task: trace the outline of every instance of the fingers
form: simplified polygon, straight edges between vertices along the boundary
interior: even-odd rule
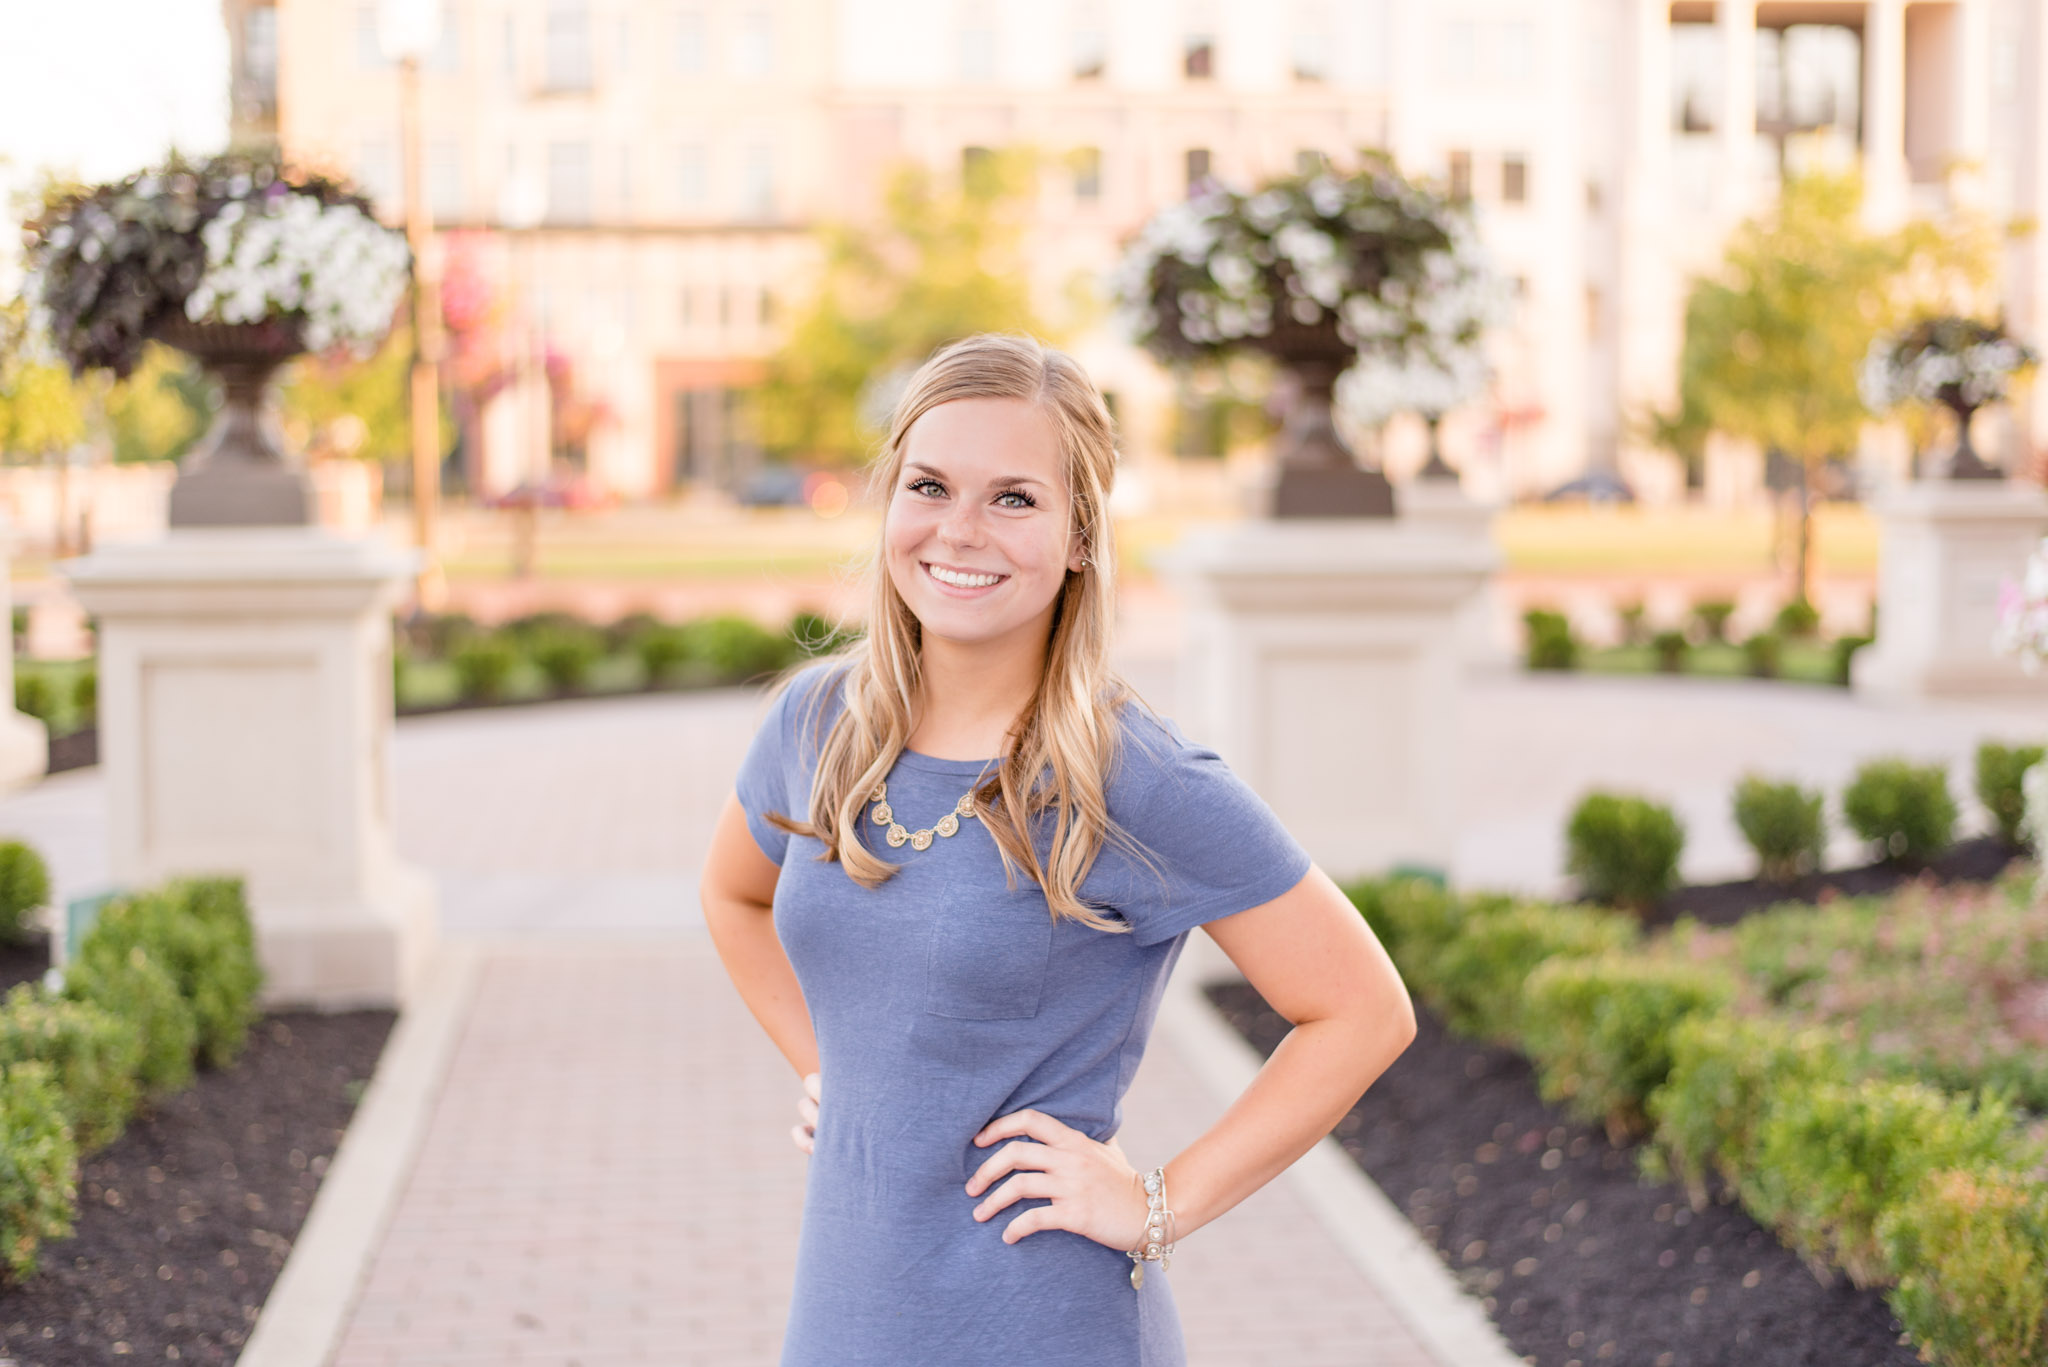
[[[802,1080],[804,1094],[798,1101],[799,1123],[792,1127],[792,1136],[798,1148],[808,1155],[814,1152],[815,1129],[818,1119],[821,1090],[819,1073],[805,1074]]]
[[[1080,1133],[1055,1118],[1037,1110],[1025,1109],[997,1118],[975,1136],[975,1144],[984,1145],[1003,1138],[1021,1135],[1034,1138],[1045,1144],[1059,1143]]]
[[[1013,1244],[1032,1233],[1044,1229],[1064,1228],[1056,1222],[1058,1218],[1055,1207],[1043,1206],[1025,1210],[1010,1220],[1001,1233],[1002,1242]]]
[[[973,1210],[974,1219],[985,1221],[1020,1199],[1034,1198],[1053,1199],[1055,1183],[1047,1175],[1036,1172],[1024,1172],[1004,1182]]]
[[[1054,1162],[1052,1150],[1047,1145],[1025,1141],[1019,1141],[1007,1145],[989,1158],[978,1168],[966,1185],[967,1195],[978,1195],[1004,1173],[1022,1169],[1050,1170]]]
[[[802,1080],[803,1087],[808,1097],[813,1101],[821,1100],[820,1090],[821,1086],[820,1073],[813,1072],[805,1075]]]
[[[807,1155],[812,1154],[814,1149],[814,1141],[812,1132],[809,1127],[802,1124],[792,1126],[791,1133],[796,1146]]]

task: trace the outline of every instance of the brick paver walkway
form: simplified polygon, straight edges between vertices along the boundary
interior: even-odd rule
[[[334,1367],[433,1367],[491,1363],[748,1367],[776,1362],[788,1302],[806,1159],[787,1139],[798,1087],[786,1064],[747,1014],[703,935],[568,952],[558,946],[508,947],[491,954],[416,1165],[353,1316]],[[1273,1184],[1188,1241],[1171,1273],[1195,1367],[1282,1363],[1295,1367],[1432,1367],[1431,1362],[1285,1184]],[[1121,1142],[1137,1161],[1172,1155],[1222,1111],[1165,1041],[1156,1041],[1130,1093]]]

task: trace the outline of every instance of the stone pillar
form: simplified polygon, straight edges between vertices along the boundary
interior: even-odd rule
[[[122,887],[139,888],[182,874],[231,873],[246,876],[270,1002],[334,1009],[402,1003],[434,936],[434,896],[428,879],[399,860],[393,848],[388,759],[393,711],[391,607],[407,588],[416,557],[374,541],[339,538],[314,527],[178,529],[158,541],[110,546],[61,566],[85,607],[100,618],[100,750],[110,809],[112,877]]]
[[[1905,0],[1868,0],[1864,25],[1863,110],[1863,161],[1866,221],[1872,228],[1887,229],[1902,223],[1907,215],[1909,179],[1905,148]]]
[[[1463,665],[1458,619],[1497,563],[1492,549],[1402,520],[1256,520],[1190,536],[1166,558],[1165,568],[1186,598],[1187,629],[1180,683],[1180,720],[1191,739],[1213,746],[1267,802],[1322,868],[1339,880],[1404,864],[1449,870],[1455,849],[1458,713]]]
[[[2035,487],[2000,481],[1921,481],[1895,487],[1874,503],[1881,531],[1876,642],[1853,660],[1853,684],[1859,693],[1888,697],[1964,696],[2014,694],[2048,701],[2048,677],[2026,676],[2016,660],[1995,655],[1992,645],[2002,585],[2022,579],[2027,557],[2048,530],[2048,494]]]
[[[1455,479],[1416,479],[1403,486],[1398,493],[1401,520],[1416,532],[1439,535],[1469,547],[1481,555],[1498,555],[1493,530],[1499,508],[1469,496]],[[1512,664],[1513,653],[1497,631],[1502,608],[1490,574],[1458,612],[1457,631],[1460,653],[1467,664],[1486,667]]]
[[[11,637],[13,605],[11,586],[11,561],[15,540],[12,524],[0,519],[0,619],[10,622],[9,646],[0,665],[0,792],[10,791],[35,782],[47,774],[49,746],[48,727],[43,721],[14,710],[14,655]]]
[[[1952,188],[1964,202],[1981,203],[1988,184],[1991,108],[1991,6],[1987,0],[1955,0],[1954,70],[1951,79],[1952,108],[1949,116],[1952,141],[1949,163],[1956,169],[1950,180]]]
[[[1731,224],[1750,213],[1756,198],[1756,0],[1716,0],[1715,13],[1721,52],[1721,107],[1716,129],[1720,213]]]

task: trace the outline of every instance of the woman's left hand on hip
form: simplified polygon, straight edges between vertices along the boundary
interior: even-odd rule
[[[974,1217],[984,1222],[1019,1199],[1044,1198],[1053,1204],[1020,1211],[1002,1231],[1003,1242],[1014,1243],[1038,1230],[1065,1229],[1122,1252],[1134,1247],[1142,1235],[1147,1207],[1140,1178],[1114,1139],[1102,1143],[1040,1111],[1025,1109],[997,1118],[975,1136],[974,1143],[985,1146],[1007,1138],[1013,1139],[988,1157],[966,1184],[967,1195],[979,1196],[1006,1173],[1014,1173],[975,1207]]]

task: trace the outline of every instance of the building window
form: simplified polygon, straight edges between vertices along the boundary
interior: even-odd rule
[[[687,329],[694,325],[694,298],[695,292],[692,287],[686,285],[679,290],[678,299],[678,312],[680,325]]]
[[[547,89],[557,91],[588,91],[592,86],[591,23],[585,0],[547,0],[544,84]]]
[[[274,6],[261,6],[246,11],[243,18],[243,74],[253,98],[266,107],[275,105],[276,99],[277,53],[277,16]]]
[[[1108,36],[1100,11],[1091,6],[1077,16],[1070,36],[1071,76],[1079,82],[1103,79],[1107,64]]]
[[[1211,187],[1212,181],[1212,155],[1210,149],[1204,148],[1187,149],[1185,156],[1185,171],[1186,193],[1191,197]]]
[[[378,69],[387,66],[380,38],[377,7],[372,4],[360,4],[356,9],[355,40],[357,67],[364,69]]]
[[[958,36],[959,77],[964,84],[979,85],[992,82],[996,76],[997,48],[993,16],[978,4],[969,4],[962,13]]]
[[[591,149],[588,142],[554,142],[549,146],[547,220],[559,224],[587,224],[591,216]]]
[[[764,288],[757,293],[757,321],[760,327],[767,328],[774,324],[776,313],[776,300],[772,292]]]
[[[1501,163],[1501,199],[1505,204],[1526,204],[1528,197],[1528,163],[1525,155],[1518,153],[1510,153],[1503,156]]]
[[[1292,67],[1295,81],[1318,83],[1330,80],[1332,55],[1335,50],[1329,13],[1323,4],[1298,4],[1295,13],[1295,26],[1292,38]]]
[[[467,210],[460,144],[451,140],[436,140],[427,146],[425,167],[427,198],[432,216],[438,221],[450,221],[462,218]]]
[[[775,66],[775,37],[773,16],[767,9],[751,9],[742,17],[735,55],[735,68],[741,77],[757,79],[770,76]]]
[[[1591,214],[1596,214],[1600,212],[1603,206],[1604,198],[1601,183],[1594,179],[1588,179],[1585,188],[1586,210]]]
[[[700,144],[685,144],[677,149],[676,168],[676,191],[679,204],[685,211],[701,211],[708,207],[709,197],[708,157],[705,147]]]
[[[1184,75],[1190,80],[1204,80],[1214,78],[1214,36],[1207,33],[1189,33],[1184,40]]]
[[[623,78],[629,75],[633,66],[631,21],[627,15],[622,14],[617,17],[614,33],[614,72],[617,77]]]
[[[1478,25],[1472,20],[1455,19],[1444,21],[1441,26],[1438,68],[1440,78],[1448,84],[1465,85],[1473,82],[1477,75]]]
[[[1451,199],[1460,202],[1469,201],[1472,196],[1472,157],[1470,151],[1459,149],[1448,153],[1448,191]]]
[[[747,149],[743,166],[741,211],[744,216],[760,220],[773,218],[775,209],[775,182],[773,149],[767,146],[757,145]]]
[[[679,11],[676,16],[675,41],[673,50],[675,70],[679,75],[704,75],[708,65],[708,48],[705,15],[701,9],[690,8]]]
[[[1071,158],[1074,197],[1077,201],[1090,204],[1099,202],[1101,195],[1101,150],[1093,146],[1076,149]]]

